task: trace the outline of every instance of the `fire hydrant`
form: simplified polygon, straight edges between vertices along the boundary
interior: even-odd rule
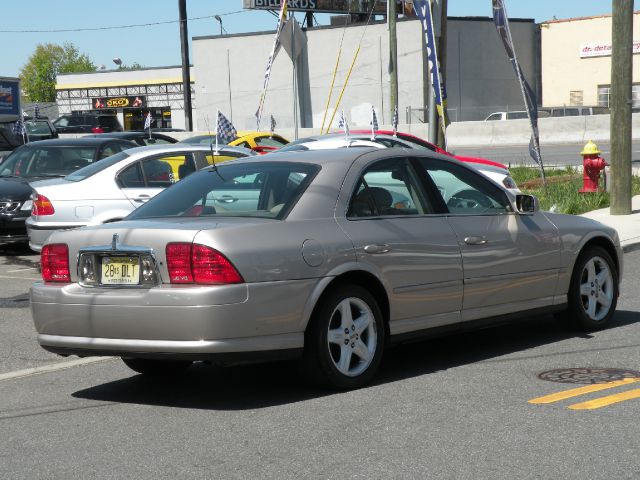
[[[606,161],[599,156],[601,152],[593,141],[589,141],[580,153],[583,157],[583,188],[578,191],[582,193],[589,192],[598,192],[600,172],[608,165]]]

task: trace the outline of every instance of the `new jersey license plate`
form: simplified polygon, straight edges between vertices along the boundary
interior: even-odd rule
[[[102,284],[109,285],[135,285],[139,284],[139,261],[137,257],[102,257]]]

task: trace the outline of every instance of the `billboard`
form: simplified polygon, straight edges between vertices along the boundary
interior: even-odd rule
[[[387,11],[387,0],[288,0],[288,11],[299,11],[317,13],[350,14],[368,14],[373,10],[373,14],[381,15],[385,15]],[[279,10],[281,4],[281,0],[244,0],[244,9],[271,10]]]
[[[146,108],[146,96],[130,96],[128,97],[95,98],[92,99],[92,107],[96,109],[133,108]]]
[[[20,80],[17,78],[0,77],[0,115],[13,115],[17,116],[20,115]]]

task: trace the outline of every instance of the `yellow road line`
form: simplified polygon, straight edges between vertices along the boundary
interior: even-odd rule
[[[596,384],[572,389],[532,399],[528,401],[528,403],[535,404],[547,404],[581,395],[613,388],[638,382],[640,382],[640,378],[627,378],[622,380],[601,384]]]
[[[567,408],[575,410],[582,410],[595,409],[603,407],[624,401],[633,399],[640,398],[640,388],[628,391],[583,402],[571,405]]]

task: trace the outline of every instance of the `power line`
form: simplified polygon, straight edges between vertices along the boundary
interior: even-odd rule
[[[69,29],[59,29],[37,30],[0,30],[0,33],[65,33],[72,32],[95,31],[122,29],[144,27],[154,26],[168,24],[177,23],[181,20],[171,20],[169,21],[156,22],[150,23],[115,26]],[[216,18],[214,17],[217,15],[207,15],[209,16],[204,16],[189,18],[186,20],[191,21]],[[245,10],[236,11],[222,14],[218,14],[218,16],[227,16],[246,12]]]

